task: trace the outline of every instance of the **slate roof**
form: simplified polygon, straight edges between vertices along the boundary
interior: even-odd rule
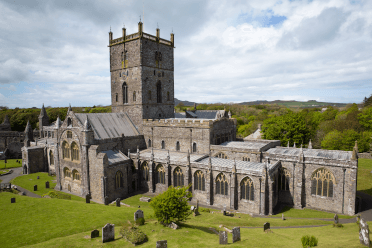
[[[249,141],[242,142],[240,141],[228,141],[221,144],[219,145],[221,146],[234,148],[251,149],[258,150],[264,147],[268,144],[267,142]]]
[[[304,157],[313,158],[331,159],[336,160],[345,160],[349,161],[350,160],[352,156],[352,152],[350,151],[331,150],[313,149],[309,149],[303,148]],[[301,148],[300,148],[275,147],[277,148],[272,148],[265,152],[267,153],[277,155],[299,156]]]
[[[196,110],[195,113],[197,116],[197,118],[206,119],[217,119],[217,114],[220,113],[221,113],[222,116],[224,116],[225,112],[224,110]]]
[[[107,155],[109,164],[110,165],[115,164],[121,162],[123,162],[129,159],[129,158],[120,152],[119,151],[111,150],[106,150],[108,151],[101,151]]]
[[[175,116],[175,118],[186,118],[186,114],[184,113],[177,113],[176,111]]]
[[[139,133],[135,126],[130,119],[125,113],[91,113],[87,114],[81,113],[75,113],[76,117],[79,119],[82,124],[84,124],[87,116],[90,124],[94,132],[94,138],[99,140],[104,139],[114,138],[121,137],[122,133],[125,136],[135,136],[139,135]]]
[[[187,162],[187,153],[183,152],[179,152],[169,151],[170,159],[172,161],[183,162]],[[158,149],[154,149],[154,159],[161,160],[166,160],[168,155],[168,150]],[[190,161],[193,162],[198,160],[208,155],[204,154],[196,154],[190,153]],[[149,159],[151,156],[151,149],[148,149],[140,151],[140,157]],[[132,153],[130,154],[134,154],[136,153]]]

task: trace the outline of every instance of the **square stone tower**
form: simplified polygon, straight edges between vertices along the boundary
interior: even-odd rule
[[[138,33],[126,35],[126,29],[122,28],[122,37],[114,39],[111,29],[109,35],[110,63],[111,85],[112,112],[126,112],[142,134],[142,123],[143,119],[153,119],[174,118],[174,112],[174,35],[172,32],[170,41],[160,38],[160,30],[156,28],[156,36],[151,35],[143,32],[143,22],[138,22]]]

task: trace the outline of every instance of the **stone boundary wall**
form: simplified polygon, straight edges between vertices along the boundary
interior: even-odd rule
[[[370,153],[358,153],[358,158],[372,159],[372,154]]]

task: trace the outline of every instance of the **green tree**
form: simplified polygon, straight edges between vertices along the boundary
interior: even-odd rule
[[[371,136],[372,132],[365,132],[359,133],[352,129],[350,129],[342,132],[337,130],[332,131],[327,134],[322,141],[321,145],[323,149],[334,150],[339,150],[352,151],[355,145],[355,141],[358,141],[358,146],[359,152],[366,152],[370,150]]]
[[[187,217],[192,213],[188,205],[188,200],[192,197],[192,193],[188,190],[190,186],[176,187],[170,186],[167,191],[164,192],[153,198],[149,205],[154,209],[155,215],[159,222],[166,224],[176,221],[185,221]]]
[[[359,113],[358,116],[359,123],[367,130],[372,130],[372,107],[368,107],[370,108],[364,108],[362,112],[363,113]]]

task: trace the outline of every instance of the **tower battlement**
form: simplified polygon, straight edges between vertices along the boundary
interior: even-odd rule
[[[128,35],[126,35],[126,28],[122,28],[122,37],[115,39],[113,39],[113,34],[110,30],[109,35],[109,43],[108,47],[116,45],[121,44],[138,39],[140,39],[140,38],[149,40],[166,45],[173,47],[174,47],[174,35],[175,34],[171,33],[170,38],[170,40],[165,40],[167,39],[160,38],[160,30],[158,27],[156,30],[156,36],[146,33],[143,32],[143,24],[141,21],[138,25],[138,32]]]

